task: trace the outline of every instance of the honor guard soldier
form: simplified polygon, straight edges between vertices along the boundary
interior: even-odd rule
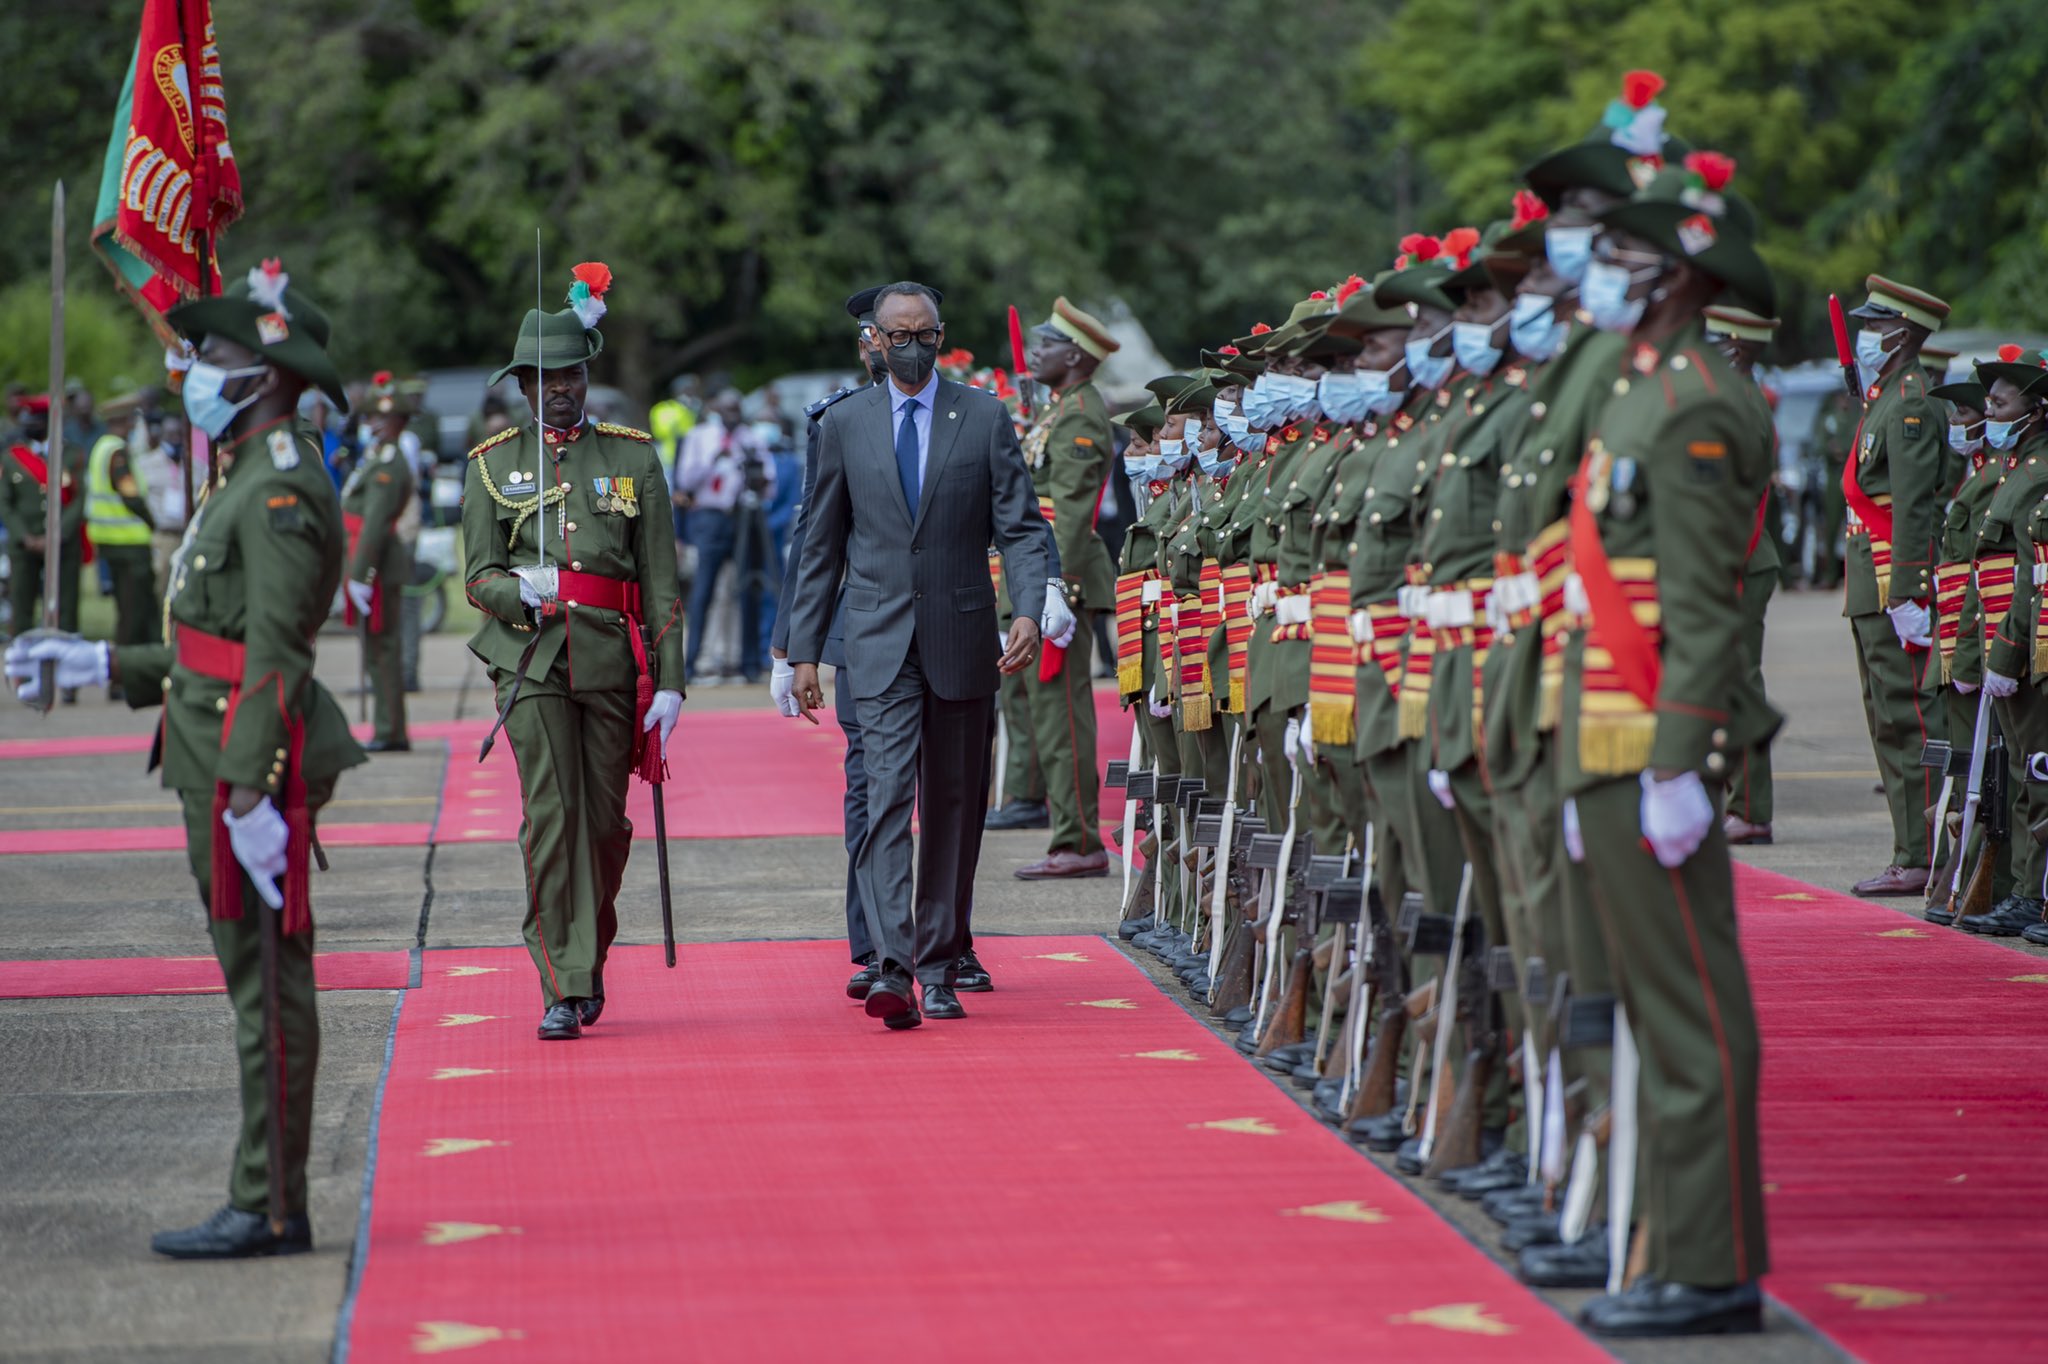
[[[165,784],[183,804],[189,862],[209,912],[209,928],[236,1020],[243,1119],[225,1206],[197,1227],[155,1236],[152,1249],[174,1258],[226,1258],[310,1251],[306,1174],[319,1044],[309,884],[313,822],[343,770],[365,761],[333,696],[314,678],[315,639],[343,579],[342,517],[317,436],[296,422],[297,398],[310,383],[346,410],[343,383],[325,353],[327,318],[272,259],[218,296],[182,304],[167,319],[200,347],[182,388],[191,425],[211,436],[223,477],[192,520],[173,564],[167,595],[170,643],[122,648],[65,638],[18,644],[6,661],[9,677],[34,679],[40,660],[55,660],[60,687],[119,682],[132,708],[164,705],[158,750]],[[281,1112],[269,1105],[272,1084],[281,1096]]]
[[[603,967],[617,928],[616,901],[633,838],[625,807],[629,776],[659,780],[668,739],[679,713],[684,662],[668,488],[649,434],[587,416],[588,364],[604,348],[598,322],[612,277],[601,263],[578,265],[566,310],[525,314],[512,360],[491,377],[492,385],[515,373],[532,422],[509,428],[469,452],[462,521],[468,598],[485,614],[469,646],[491,671],[500,715],[519,770],[524,814],[520,836],[528,887],[523,932],[539,976],[544,1012],[537,1034],[543,1040],[573,1040],[600,1016],[605,1002]]]
[[[1098,366],[1120,345],[1097,319],[1059,297],[1050,319],[1037,329],[1030,361],[1034,377],[1052,391],[1052,398],[1022,444],[1042,513],[1057,546],[1064,596],[1075,617],[1070,639],[1048,630],[1036,671],[1028,671],[1026,685],[1038,762],[1043,774],[1052,826],[1048,856],[1015,871],[1019,879],[1033,880],[1104,876],[1110,864],[1099,826],[1099,776],[1092,682],[1093,612],[1114,608],[1114,577],[1109,553],[1095,526],[1101,499],[1116,449],[1107,401],[1092,381]]]
[[[10,567],[9,590],[13,632],[20,635],[42,623],[43,575],[49,557],[45,543],[46,513],[44,498],[50,475],[46,460],[51,404],[47,395],[34,395],[21,402],[19,439],[9,446],[0,485],[0,523],[7,527]],[[78,627],[78,588],[80,564],[90,559],[90,544],[85,535],[86,500],[80,496],[86,477],[86,451],[67,443],[59,482],[63,537],[58,559],[60,578],[60,629],[73,633]]]
[[[1772,460],[1739,376],[1705,339],[1701,310],[1724,293],[1762,310],[1772,306],[1773,284],[1750,236],[1751,212],[1728,190],[1735,163],[1717,153],[1696,152],[1661,172],[1631,201],[1606,210],[1581,297],[1596,326],[1627,337],[1626,366],[1582,456],[1569,532],[1572,598],[1584,647],[1568,654],[1561,743],[1567,853],[1584,863],[1610,948],[1624,1015],[1640,1054],[1643,1273],[1628,1288],[1588,1302],[1580,1318],[1594,1333],[1629,1337],[1761,1330],[1760,1278],[1768,1269],[1757,1124],[1758,1034],[1735,918],[1732,870],[1714,796],[1732,758],[1775,725],[1775,715],[1742,711],[1741,568]]]
[[[147,490],[132,459],[127,438],[108,431],[94,440],[88,458],[85,507],[87,534],[96,554],[104,560],[110,576],[116,610],[115,646],[155,643],[160,640],[159,611],[151,546],[155,525]]]
[[[1889,866],[1852,888],[1861,896],[1920,895],[1929,879],[1927,813],[1937,796],[1933,774],[1918,763],[1926,741],[1943,737],[1933,693],[1926,689],[1926,652],[1933,646],[1933,571],[1937,536],[1950,487],[1941,486],[1947,460],[1946,419],[1919,361],[1920,346],[1948,317],[1949,304],[1914,288],[1871,274],[1866,302],[1849,313],[1863,324],[1855,342],[1855,364],[1865,401],[1841,480],[1849,517],[1844,615],[1852,621],[1865,714],[1891,818],[1893,843]]]
[[[348,546],[346,624],[360,631],[365,673],[374,697],[374,735],[366,747],[371,753],[409,751],[400,629],[402,592],[412,577],[412,555],[399,524],[416,508],[416,481],[399,443],[411,414],[411,400],[386,371],[373,377],[368,416],[374,439],[340,490]]]

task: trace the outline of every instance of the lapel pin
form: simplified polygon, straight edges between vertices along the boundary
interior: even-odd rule
[[[948,416],[949,420],[957,419],[957,411],[949,411]]]

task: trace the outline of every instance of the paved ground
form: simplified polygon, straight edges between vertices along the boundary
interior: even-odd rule
[[[393,998],[389,992],[326,993],[312,1191],[318,1254],[254,1266],[183,1266],[155,1262],[145,1249],[149,1230],[198,1218],[219,1202],[236,1104],[228,1016],[219,997],[0,1003],[0,1236],[0,1360],[311,1361],[326,1358],[346,1282],[374,1092],[387,1045]],[[1778,844],[1749,854],[1758,864],[1838,887],[1882,866],[1889,846],[1837,596],[1790,595],[1772,607],[1768,672],[1775,698],[1791,719],[1779,744]],[[0,857],[0,958],[197,954],[206,950],[203,916],[180,853]],[[315,892],[323,948],[382,949],[516,944],[520,869],[504,844],[430,849],[337,849]],[[695,939],[824,937],[839,933],[843,852],[834,838],[674,843],[680,934]],[[94,823],[115,806],[124,822],[172,822],[174,809],[131,757],[0,762],[0,830]],[[1113,882],[1063,888],[1016,883],[1007,872],[1042,849],[1041,834],[991,835],[977,892],[978,932],[1102,932],[1115,914]],[[437,751],[380,759],[342,785],[352,819],[426,820],[441,772]],[[475,718],[488,698],[457,639],[430,640],[417,721]],[[12,704],[0,708],[0,739],[147,731],[155,718],[90,696],[44,720]],[[1788,1325],[1758,1345],[1630,1349],[1625,1357],[1666,1364],[1764,1357],[1788,1361],[1831,1357],[1831,1350]],[[353,712],[355,648],[339,635],[324,641],[323,674]],[[766,705],[761,689],[707,688],[690,700],[694,709]],[[640,848],[629,873],[629,902],[652,905],[653,863]],[[624,924],[626,941],[655,941],[659,928],[651,911]],[[1460,1204],[1447,1213],[1483,1245],[1488,1234]]]

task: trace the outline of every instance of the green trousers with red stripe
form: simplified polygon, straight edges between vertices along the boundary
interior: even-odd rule
[[[1043,776],[1051,823],[1049,850],[1090,855],[1103,849],[1099,817],[1099,780],[1092,674],[1094,641],[1091,610],[1078,610],[1074,635],[1058,671],[1048,680],[1040,681],[1035,662],[1024,671],[1036,753]]]
[[[1647,1273],[1654,1278],[1703,1288],[1755,1280],[1769,1269],[1758,1137],[1759,1037],[1737,929],[1730,861],[1717,806],[1704,844],[1676,870],[1661,866],[1641,838],[1639,778],[1633,774],[1591,787],[1576,797],[1592,901],[1602,925],[1614,978],[1641,1061],[1638,1103],[1641,1159],[1634,1207],[1647,1232]]]
[[[1890,863],[1905,868],[1926,868],[1929,860],[1927,810],[1935,803],[1939,778],[1919,766],[1924,742],[1946,737],[1933,689],[1928,684],[1925,652],[1909,652],[1900,644],[1889,615],[1880,612],[1852,617],[1863,702],[1877,766],[1891,817],[1893,840]]]

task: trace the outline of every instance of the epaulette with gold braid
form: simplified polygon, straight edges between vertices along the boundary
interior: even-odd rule
[[[594,424],[597,432],[603,435],[625,438],[643,443],[652,443],[653,438],[648,432],[620,424],[599,421]]]
[[[517,436],[521,430],[518,426],[512,426],[488,438],[471,449],[467,454],[467,459],[476,459],[488,450]]]

